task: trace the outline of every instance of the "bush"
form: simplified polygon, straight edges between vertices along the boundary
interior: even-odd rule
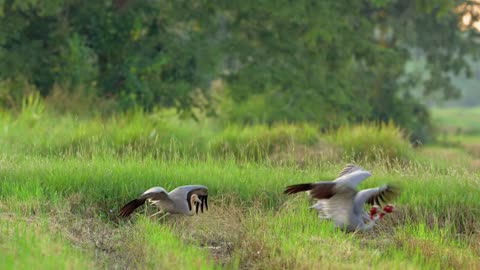
[[[328,136],[330,141],[343,149],[344,154],[349,159],[371,161],[377,160],[398,161],[406,161],[413,158],[414,151],[403,131],[391,122],[386,124],[366,124],[351,126],[344,126],[333,132]]]
[[[60,116],[53,112],[45,112],[42,100],[36,94],[25,98],[21,114],[16,115],[6,112],[0,115],[0,123],[4,128],[4,132],[0,134],[1,145],[6,153],[30,153],[42,155],[81,156],[109,155],[128,156],[149,156],[161,158],[206,158],[210,156],[218,158],[234,158],[238,160],[266,160],[286,162],[309,161],[313,162],[349,160],[363,161],[376,160],[383,162],[397,160],[403,161],[413,158],[413,149],[401,130],[393,124],[364,124],[356,126],[345,126],[323,135],[317,127],[307,124],[297,124],[253,125],[249,126],[231,125],[226,127],[218,126],[216,122],[208,119],[199,122],[179,119],[173,111],[160,111],[148,114],[140,110],[117,114],[107,118],[99,117],[80,118],[72,115]],[[35,136],[25,136],[25,134],[35,134]]]
[[[295,144],[306,145],[312,145],[319,141],[319,134],[315,128],[307,124],[299,125],[278,124],[271,127],[264,125],[256,125],[243,127],[238,125],[231,125],[224,129],[211,143],[210,148],[213,153],[225,156],[231,155],[242,158],[259,160],[267,157],[275,151],[280,148],[284,149]]]

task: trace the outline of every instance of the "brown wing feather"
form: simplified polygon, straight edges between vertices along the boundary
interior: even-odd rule
[[[317,183],[306,183],[293,185],[286,187],[284,193],[289,195],[292,194],[305,191],[310,191],[310,195],[312,198],[319,199],[326,199],[331,198],[334,194],[335,196],[335,191],[334,189],[337,183],[333,182],[321,182]]]
[[[127,203],[124,207],[123,206],[119,212],[119,216],[123,217],[127,217],[132,214],[135,210],[136,209],[145,203],[146,199],[135,199]]]
[[[304,183],[302,184],[298,184],[289,186],[288,185],[284,191],[284,193],[289,195],[292,194],[300,192],[307,191],[312,189],[314,184],[310,183]]]
[[[389,185],[388,185],[386,189],[370,197],[370,198],[365,202],[371,205],[378,204],[376,205],[381,205],[381,203],[385,203],[395,197],[399,194],[399,189],[393,186]]]
[[[168,196],[165,192],[161,191],[163,192],[151,192],[144,194],[138,198],[133,200],[128,203],[119,211],[119,215],[122,217],[127,217],[131,214],[139,207],[144,204],[147,199],[154,200],[152,201],[161,200],[169,200]]]
[[[318,199],[328,199],[334,196],[336,192],[335,191],[334,189],[336,185],[336,183],[330,182],[327,182],[323,183],[319,183],[315,184],[313,188],[310,192],[310,196],[313,198]]]

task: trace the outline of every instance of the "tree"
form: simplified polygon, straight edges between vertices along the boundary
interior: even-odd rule
[[[236,101],[246,100],[251,95],[261,93],[271,106],[276,108],[270,117],[288,120],[309,120],[333,127],[344,121],[361,121],[365,120],[386,121],[393,120],[412,132],[412,139],[424,140],[428,135],[429,114],[427,110],[410,91],[421,85],[425,96],[440,92],[447,98],[458,96],[458,90],[451,84],[449,74],[470,71],[466,56],[478,56],[477,31],[459,29],[459,20],[466,10],[458,9],[460,1],[371,0],[367,1],[304,1],[254,1],[230,2],[223,7],[228,22],[230,59],[232,63],[237,63],[238,71],[226,77],[233,89],[232,94]],[[406,61],[416,58],[420,53],[425,60],[426,77],[404,72]]]
[[[99,95],[117,99],[124,109],[139,105],[149,110],[155,106],[172,106],[187,111],[194,105],[193,92],[200,90],[206,95],[207,84],[214,77],[216,65],[214,47],[209,45],[210,40],[202,35],[194,19],[180,16],[185,13],[177,10],[179,4],[174,5],[166,1],[90,1],[65,0],[59,1],[14,0],[1,2],[0,33],[0,79],[14,78],[21,75],[37,86],[43,94],[47,95],[55,83],[63,85],[66,90],[81,87],[97,91]],[[195,7],[188,7],[187,12],[191,13],[195,12]]]

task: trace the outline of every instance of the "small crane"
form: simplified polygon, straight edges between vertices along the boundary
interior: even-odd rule
[[[199,208],[203,214],[204,206],[207,211],[208,209],[208,187],[201,185],[187,185],[178,187],[168,193],[163,187],[153,187],[145,191],[142,195],[123,206],[119,212],[120,217],[128,217],[139,207],[147,201],[151,203],[161,210],[149,217],[155,216],[161,213],[165,213],[164,217],[169,214],[174,214],[193,215],[194,213],[192,206],[195,206],[195,213],[198,214]]]

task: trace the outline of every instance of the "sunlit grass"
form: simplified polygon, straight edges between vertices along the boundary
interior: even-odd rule
[[[181,157],[198,158],[214,157],[219,158],[232,158],[245,161],[260,161],[271,160],[284,162],[297,161],[312,163],[328,159],[337,161],[340,156],[364,162],[372,160],[401,161],[413,159],[413,153],[407,137],[393,123],[378,125],[368,123],[326,132],[311,124],[288,124],[241,126],[236,125],[222,126],[210,119],[204,119],[198,122],[191,120],[180,120],[163,112],[148,114],[141,111],[133,111],[105,118],[93,118],[83,119],[70,115],[63,116],[51,115],[41,110],[27,107],[20,115],[15,117],[7,113],[0,114],[0,125],[4,127],[0,135],[0,146],[4,152],[11,155],[20,154],[38,155],[47,157],[58,156],[90,157],[95,156],[125,156],[142,158],[147,156],[164,159]]]
[[[418,150],[411,148],[395,126],[363,126],[343,128],[336,133],[323,134],[313,126],[299,125],[258,126],[243,128],[236,126],[222,127],[210,122],[185,122],[161,115],[134,112],[109,118],[77,119],[72,116],[49,116],[38,107],[21,118],[6,114],[0,117],[3,130],[0,134],[0,202],[1,256],[7,260],[6,268],[30,268],[36,265],[41,269],[55,268],[53,257],[59,256],[58,266],[63,269],[160,269],[164,268],[187,269],[358,269],[475,269],[479,267],[480,244],[480,183],[478,172],[469,168],[472,157],[460,148],[425,147]],[[334,179],[344,165],[352,160],[373,172],[373,176],[361,184],[362,189],[389,183],[400,187],[402,193],[393,201],[398,211],[380,222],[373,232],[351,234],[336,230],[331,222],[321,222],[309,207],[312,203],[306,194],[287,196],[282,193],[285,185]],[[161,220],[147,218],[155,209],[140,207],[130,220],[121,220],[116,216],[120,207],[152,186],[162,186],[169,190],[183,184],[203,184],[209,187],[210,211],[194,217],[170,216]]]
[[[413,159],[414,152],[406,137],[402,130],[397,127],[392,123],[377,125],[367,124],[352,126],[344,126],[335,131],[330,135],[330,139],[333,143],[338,145],[342,148],[345,155],[353,160],[363,160],[368,161],[374,160],[397,161],[407,161]]]
[[[208,250],[199,247],[193,244],[187,244],[177,237],[173,228],[167,226],[163,226],[157,222],[144,218],[136,220],[136,222],[130,229],[131,234],[127,236],[126,243],[120,248],[119,252],[124,254],[123,256],[127,257],[134,266],[135,269],[217,269],[212,259],[208,259]]]
[[[120,223],[121,234],[131,240],[115,244],[115,256],[127,256],[131,264],[141,268],[153,268],[157,265],[171,265],[169,258],[175,258],[175,264],[187,267],[191,262],[200,267],[195,269],[209,269],[215,266],[205,246],[218,244],[222,248],[224,238],[230,239],[229,247],[233,249],[224,263],[225,268],[240,266],[251,269],[282,268],[308,269],[322,265],[338,268],[348,267],[357,264],[365,267],[406,265],[422,268],[428,266],[427,261],[434,260],[432,265],[451,267],[453,261],[445,261],[435,254],[430,256],[422,248],[435,248],[436,252],[446,250],[452,254],[460,254],[462,249],[471,250],[461,255],[463,260],[460,266],[475,265],[475,245],[465,240],[472,235],[478,238],[480,201],[476,198],[480,190],[477,177],[464,170],[453,168],[444,172],[429,168],[400,166],[388,168],[380,164],[365,164],[375,175],[363,184],[363,189],[388,182],[402,187],[401,196],[395,200],[399,212],[379,225],[377,237],[367,234],[348,234],[335,230],[330,222],[321,223],[308,207],[311,203],[305,194],[289,197],[282,194],[283,187],[293,183],[332,179],[339,172],[341,165],[314,166],[299,170],[295,167],[213,160],[201,161],[189,160],[167,161],[106,158],[93,159],[25,158],[3,161],[3,170],[0,175],[2,179],[0,196],[4,209],[16,216],[32,217],[53,215],[66,205],[69,212],[77,219],[84,217],[95,217],[104,222],[116,222],[115,212],[126,202],[150,187],[158,185],[170,189],[182,184],[199,183],[209,186],[213,208],[203,216],[155,222],[142,219],[143,209],[139,211],[140,219],[134,217],[131,225]],[[427,238],[437,234],[441,228],[442,241],[431,243]],[[237,211],[237,218],[228,219],[228,211]],[[233,225],[217,225],[225,219]],[[413,247],[417,242],[421,243],[418,250]],[[218,217],[213,211],[224,213]],[[228,237],[229,232],[237,235]]]
[[[57,233],[53,232],[49,229],[49,224],[44,220],[37,223],[27,220],[17,220],[14,218],[9,219],[7,215],[2,215],[0,226],[0,259],[2,263],[1,269],[30,269],[33,267],[36,269],[90,269],[94,266],[93,257],[93,253],[83,251],[73,246]]]
[[[435,124],[442,130],[450,134],[459,135],[480,135],[480,127],[478,124],[478,119],[480,119],[480,110],[479,106],[474,108],[440,108],[432,109],[432,117]]]
[[[450,158],[449,163],[458,163],[459,159],[454,159],[451,154],[455,151],[457,157],[460,157],[462,154],[467,157],[468,161],[464,162],[473,171],[478,171],[480,168],[480,128],[477,119],[480,115],[480,108],[444,108],[433,110],[433,116],[435,123],[438,127],[439,133],[437,137],[436,144],[444,147],[449,147],[449,154],[442,157],[440,154],[436,159],[448,157]],[[460,159],[465,160],[465,156]]]

